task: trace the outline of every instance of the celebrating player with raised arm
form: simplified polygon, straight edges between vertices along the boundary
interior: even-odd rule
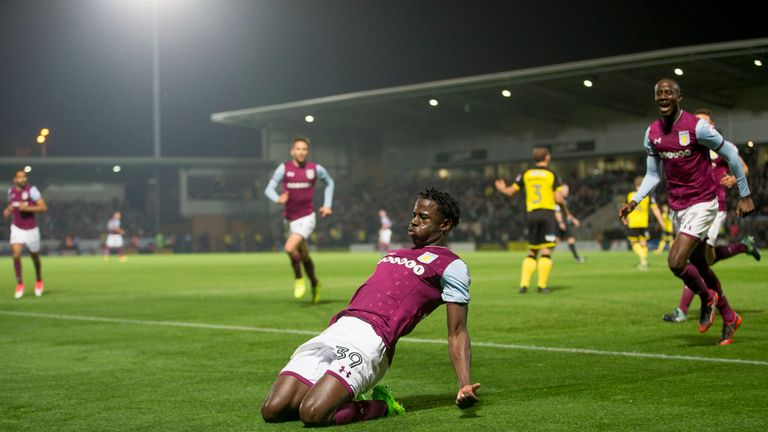
[[[731,175],[728,163],[723,157],[710,150],[710,157],[715,179],[718,183],[717,195],[719,208],[715,220],[708,231],[705,245],[705,249],[707,261],[710,266],[719,261],[730,258],[736,255],[743,253],[752,255],[754,259],[759,261],[761,256],[759,249],[755,246],[754,238],[750,235],[744,237],[741,242],[718,246],[717,241],[721,227],[725,220],[727,211],[727,202],[726,198],[727,190],[736,184],[735,176]],[[680,302],[673,312],[664,315],[664,321],[674,323],[687,321],[687,313],[694,294],[688,287],[683,286]],[[695,114],[698,118],[706,121],[714,127],[715,123],[712,117],[712,112],[707,109],[698,109]],[[748,167],[740,156],[739,161],[744,171],[744,175],[748,175]]]
[[[725,159],[736,179],[740,197],[736,211],[738,216],[750,214],[754,209],[749,189],[735,146],[723,138],[712,125],[681,109],[680,104],[683,98],[678,84],[670,79],[663,79],[655,84],[655,99],[662,117],[654,122],[646,130],[644,144],[647,154],[647,171],[639,190],[619,211],[619,218],[623,219],[660,183],[662,167],[665,173],[670,207],[674,212],[673,219],[679,233],[672,244],[668,257],[669,269],[701,298],[701,310],[698,331],[704,333],[709,329],[714,319],[716,306],[723,319],[723,328],[720,345],[732,344],[734,333],[742,323],[742,317],[732,310],[721,288],[720,281],[710,267],[707,261],[703,240],[717,215],[718,207],[717,192],[718,184],[714,177],[708,151],[713,150]]]
[[[447,314],[449,354],[458,380],[457,406],[466,409],[478,401],[476,393],[481,384],[471,383],[471,344],[467,327],[470,275],[466,264],[446,247],[448,233],[460,222],[460,207],[450,195],[433,189],[418,194],[407,233],[414,243],[414,247],[390,251],[379,261],[373,274],[357,290],[347,307],[333,317],[329,326],[323,333],[300,346],[280,373],[261,407],[262,417],[268,422],[281,422],[300,419],[307,426],[340,425],[404,412],[404,408],[396,402],[386,386],[374,386],[386,373],[394,356],[397,341],[412,330],[423,318],[445,302]],[[372,400],[354,400],[373,387]]]

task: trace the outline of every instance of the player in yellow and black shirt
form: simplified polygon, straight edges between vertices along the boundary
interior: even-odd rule
[[[522,263],[522,269],[519,293],[526,293],[533,274],[538,269],[538,293],[549,293],[548,280],[552,265],[551,254],[556,243],[557,225],[555,218],[555,205],[559,204],[564,214],[569,215],[564,199],[561,194],[562,184],[560,178],[549,166],[551,155],[548,149],[543,147],[538,147],[533,150],[534,167],[526,170],[517,177],[514,183],[508,186],[503,179],[496,180],[495,185],[500,192],[511,197],[521,190],[525,190],[527,218],[529,253]]]
[[[658,207],[652,197],[647,196],[641,201],[637,205],[634,212],[629,214],[623,221],[628,226],[628,239],[633,250],[640,260],[638,267],[639,270],[647,270],[648,266],[647,258],[648,254],[647,240],[649,239],[649,218],[651,211],[654,215],[662,228],[665,225]],[[643,180],[643,176],[637,176],[634,183],[636,190],[627,194],[627,202],[632,201]]]
[[[663,233],[658,246],[654,253],[656,255],[660,255],[664,251],[667,244],[671,245],[672,241],[674,240],[673,231],[673,223],[669,215],[670,210],[668,204],[661,204],[661,211],[662,219],[664,223],[662,227]]]

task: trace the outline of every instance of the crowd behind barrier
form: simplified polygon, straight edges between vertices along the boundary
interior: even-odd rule
[[[510,242],[526,242],[525,201],[523,195],[511,198],[496,192],[491,178],[425,179],[412,178],[386,181],[337,179],[332,217],[318,219],[318,226],[309,243],[322,249],[348,248],[351,243],[377,243],[379,224],[378,209],[386,209],[393,224],[392,243],[397,244],[408,243],[406,231],[411,216],[410,210],[417,192],[431,186],[452,193],[462,205],[461,222],[452,235],[452,241],[496,244],[503,248]],[[270,217],[242,221],[240,230],[224,233],[221,238],[212,238],[207,232],[193,237],[191,225],[163,233],[156,233],[153,228],[154,216],[123,203],[91,203],[75,201],[65,202],[50,200],[48,212],[37,216],[46,252],[81,251],[91,253],[100,248],[106,235],[106,223],[116,209],[121,211],[127,250],[135,252],[153,252],[162,251],[185,252],[282,250],[284,224],[278,206],[271,205]],[[632,188],[632,182],[637,173],[605,173],[584,179],[564,178],[570,188],[568,206],[576,217],[582,219],[610,203],[623,200]],[[754,235],[759,245],[764,248],[768,243],[768,162],[760,167],[751,167],[749,181],[756,208],[755,215],[738,219],[731,209],[723,229],[722,241],[738,240],[746,234]],[[620,223],[616,221],[609,226],[593,226],[586,224],[576,231],[577,238],[606,244],[624,239],[625,233]],[[7,228],[0,231],[1,251],[6,252],[9,233]],[[729,209],[735,208],[738,197],[735,189],[729,191]],[[655,197],[659,203],[666,202],[666,191],[658,189]],[[658,237],[661,233],[652,217],[651,225],[652,237]],[[317,193],[318,207],[323,193]]]

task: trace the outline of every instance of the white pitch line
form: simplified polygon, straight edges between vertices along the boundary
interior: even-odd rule
[[[38,318],[109,323],[192,328],[239,331],[268,333],[308,335],[315,336],[319,331],[224,325],[170,321],[141,320],[54,314],[28,312],[6,311],[0,310],[0,315]],[[621,357],[646,358],[665,360],[676,360],[768,366],[768,361],[705,357],[632,352],[608,351],[589,349],[553,347],[513,344],[502,344],[490,342],[472,342],[473,347],[483,347],[516,350],[539,351],[575,354],[584,354]],[[406,337],[399,341],[411,343],[448,345],[446,340],[413,338]]]

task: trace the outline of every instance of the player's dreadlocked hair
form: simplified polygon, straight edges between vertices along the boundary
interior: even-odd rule
[[[419,198],[431,200],[437,204],[437,209],[444,218],[450,220],[452,223],[452,228],[456,227],[459,224],[461,213],[459,205],[455,199],[448,193],[439,191],[432,187],[431,187],[422,192],[418,193]]]

